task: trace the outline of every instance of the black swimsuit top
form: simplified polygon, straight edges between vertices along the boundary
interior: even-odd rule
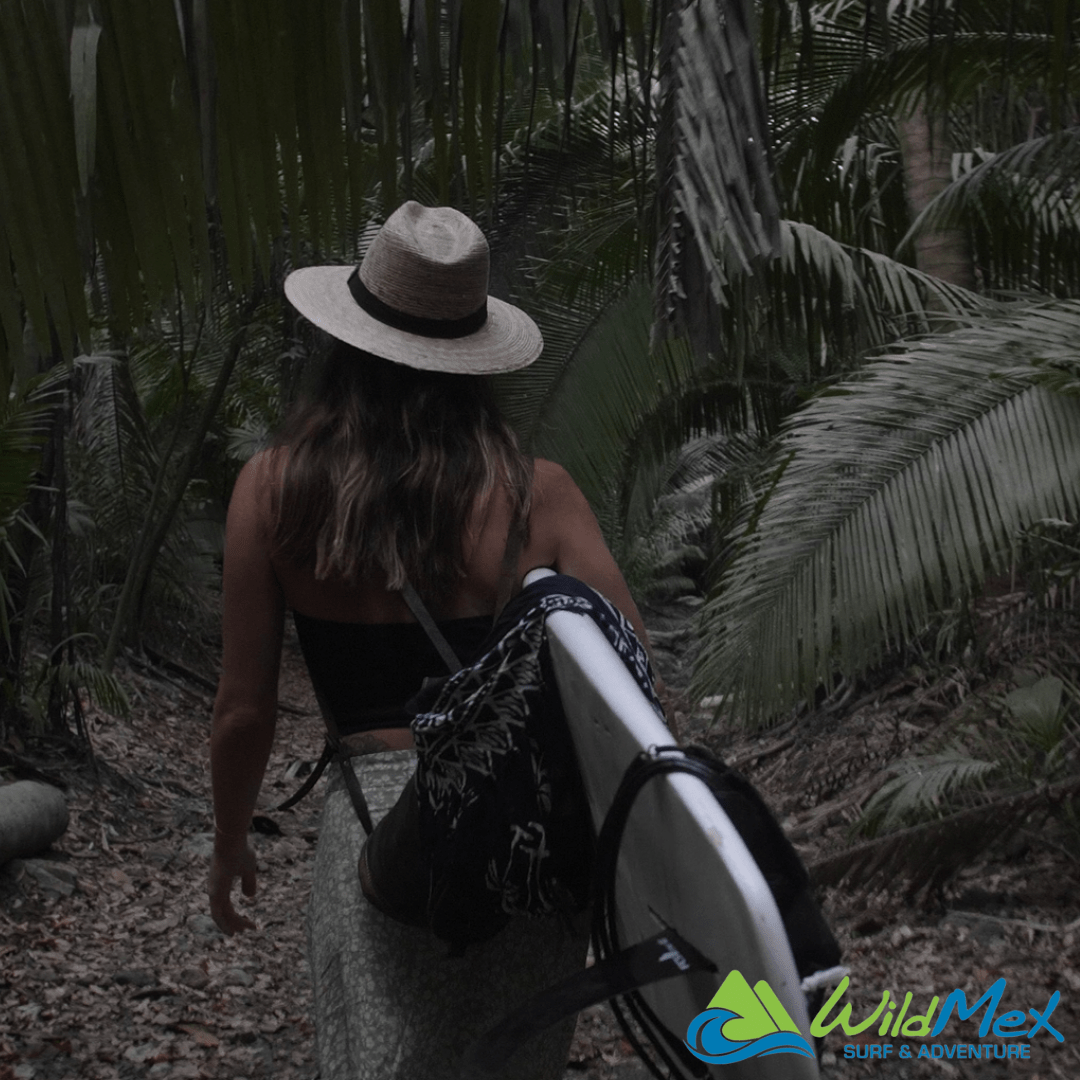
[[[412,622],[371,624],[325,620],[293,612],[294,622],[315,692],[323,708],[330,710],[342,736],[382,728],[408,727],[409,719],[402,706],[419,690],[425,677],[446,675],[449,670],[419,623]],[[494,623],[490,615],[441,621],[437,625],[463,664],[471,662]]]

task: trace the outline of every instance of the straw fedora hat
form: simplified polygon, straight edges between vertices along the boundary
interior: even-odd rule
[[[465,215],[449,207],[427,208],[412,200],[399,207],[376,234],[359,266],[317,266],[294,270],[285,281],[285,296],[302,315],[335,338],[389,360],[420,369],[475,374],[507,371],[525,367],[539,356],[544,343],[535,322],[519,308],[488,296],[489,246],[479,227]]]

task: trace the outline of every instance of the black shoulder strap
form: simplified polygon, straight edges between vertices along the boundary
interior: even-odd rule
[[[516,516],[510,525],[500,567],[499,586],[493,618],[496,622],[500,614],[520,585],[517,572],[525,533],[525,522]],[[436,648],[451,673],[459,671],[463,666],[410,581],[406,578],[401,589],[402,595],[414,616]]]
[[[457,673],[463,666],[411,583],[406,579],[401,588],[402,595],[414,616],[432,642],[451,673]]]

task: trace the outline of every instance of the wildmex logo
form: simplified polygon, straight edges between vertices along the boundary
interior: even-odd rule
[[[739,970],[732,970],[709,1003],[708,1007],[691,1021],[687,1031],[686,1045],[694,1056],[709,1064],[728,1064],[754,1057],[782,1053],[792,1053],[814,1057],[814,1051],[793,1021],[767,982],[760,980],[752,988]]]
[[[1050,1020],[1061,999],[1060,991],[1053,991],[1044,1007],[998,1013],[1008,984],[1000,977],[970,1005],[963,989],[955,988],[942,999],[936,994],[922,1010],[912,1008],[914,996],[910,991],[894,999],[886,989],[878,1006],[861,1021],[853,1021],[851,1003],[840,1004],[851,981],[845,975],[811,1021],[809,1033],[820,1039],[838,1027],[848,1038],[876,1034],[879,1039],[912,1039],[920,1042],[864,1042],[844,1044],[843,1053],[847,1058],[929,1058],[990,1059],[1029,1058],[1032,1039],[1041,1032],[1060,1043],[1064,1038]],[[708,1064],[724,1064],[776,1053],[793,1053],[813,1057],[815,1053],[767,982],[760,980],[752,988],[739,970],[732,970],[705,1009],[690,1022],[685,1042],[693,1055]],[[999,1041],[939,1040],[954,1017],[962,1023],[979,1017],[977,1040],[990,1036]]]
[[[888,1058],[894,1054],[900,1058],[916,1057],[974,1059],[1029,1058],[1032,1038],[1041,1032],[1062,1043],[1065,1037],[1051,1024],[1051,1018],[1061,999],[1060,991],[1053,991],[1043,1009],[1011,1010],[998,1015],[1007,984],[1005,978],[998,978],[970,1007],[963,989],[955,988],[943,1000],[935,994],[922,1011],[910,1011],[914,1001],[913,992],[904,993],[903,1000],[891,999],[886,989],[876,1009],[861,1021],[852,1023],[852,1005],[846,1002],[833,1019],[828,1019],[848,988],[849,979],[845,976],[811,1022],[810,1033],[819,1038],[838,1027],[849,1037],[862,1034],[877,1025],[878,1038],[936,1040],[922,1044],[899,1043],[844,1044],[844,1057]],[[978,1039],[994,1036],[1000,1042],[937,1041],[944,1033],[954,1014],[959,1021],[970,1021],[984,1008],[978,1028]]]

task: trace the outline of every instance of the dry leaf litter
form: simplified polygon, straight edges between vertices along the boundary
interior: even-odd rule
[[[163,1080],[312,1080],[317,1076],[302,926],[321,800],[320,786],[291,812],[266,814],[268,831],[251,837],[259,862],[258,896],[246,909],[258,920],[259,931],[226,939],[206,912],[205,877],[213,827],[207,769],[211,697],[206,675],[192,681],[179,668],[138,664],[125,673],[135,706],[124,721],[88,709],[98,768],[96,784],[88,768],[52,763],[53,776],[69,783],[70,828],[49,852],[0,868],[0,1080],[159,1078]],[[907,898],[898,879],[870,892],[842,885],[821,891],[824,907],[843,945],[855,1021],[870,1014],[886,989],[921,1001],[959,986],[976,998],[998,977],[1007,979],[1005,1008],[1042,1008],[1056,990],[1062,997],[1052,1019],[1064,1042],[1039,1034],[1026,1061],[846,1060],[843,1045],[879,1039],[830,1033],[822,1044],[824,1080],[947,1078],[1050,1080],[1080,1078],[1080,867],[1073,849],[1044,830],[1019,833],[929,895]],[[980,687],[958,671],[951,679],[902,673],[855,700],[826,706],[784,728],[753,734],[710,730],[706,711],[683,700],[675,716],[684,739],[710,744],[758,784],[810,866],[848,845],[850,825],[895,758],[923,747]],[[294,637],[286,636],[277,737],[260,802],[265,809],[292,793],[321,750],[320,721]],[[603,1005],[581,1013],[565,1080],[641,1080],[648,1075]],[[650,614],[659,667],[677,694],[686,685],[693,654],[692,605],[675,603]],[[35,761],[48,772],[48,756],[35,750]]]

